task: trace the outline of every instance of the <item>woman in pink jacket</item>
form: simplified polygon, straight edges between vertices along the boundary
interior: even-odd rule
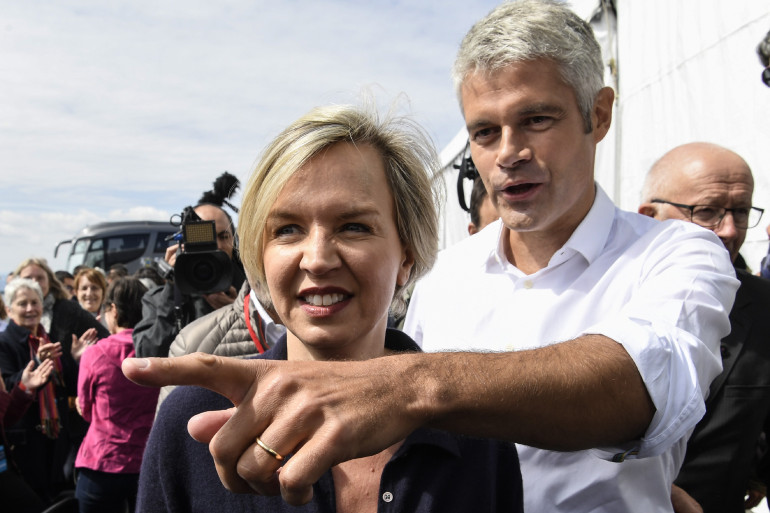
[[[121,364],[124,359],[135,355],[132,337],[133,328],[141,318],[141,299],[146,289],[136,278],[122,278],[110,284],[105,297],[104,317],[112,335],[99,341],[84,352],[81,358],[78,385],[78,406],[82,416],[91,424],[80,447],[75,465],[79,472],[76,491],[81,513],[123,511],[133,511],[142,456],[153,420],[158,396],[158,390],[137,385],[125,378],[121,370]]]

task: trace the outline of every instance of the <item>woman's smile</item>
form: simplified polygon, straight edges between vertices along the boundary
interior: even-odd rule
[[[395,219],[394,201],[379,151],[368,145],[354,145],[344,142],[333,145],[312,158],[289,179],[273,205],[267,218],[263,258],[268,289],[277,313],[288,329],[289,348],[313,359],[335,358],[362,359],[382,355],[388,309],[397,286],[407,281],[412,264],[400,239]]]
[[[346,297],[345,295],[336,293],[334,294],[327,294],[321,295],[317,294],[304,296],[303,298],[305,302],[313,306],[328,306],[336,304],[342,302]]]

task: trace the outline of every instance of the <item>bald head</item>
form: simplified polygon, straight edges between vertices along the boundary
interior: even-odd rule
[[[714,144],[697,142],[676,147],[661,157],[650,169],[644,185],[639,212],[657,219],[679,219],[691,221],[689,209],[652,201],[659,200],[687,205],[704,205],[731,209],[751,207],[754,184],[752,173],[744,159],[732,151]],[[717,234],[725,245],[734,261],[746,237],[746,228],[736,228],[733,215],[726,214],[719,225],[710,228]]]

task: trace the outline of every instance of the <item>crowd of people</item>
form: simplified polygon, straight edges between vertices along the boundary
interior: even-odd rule
[[[107,285],[107,275],[101,269],[83,268],[73,276],[72,295],[43,259],[34,259],[23,261],[9,278],[4,288],[4,309],[7,314],[7,323],[0,334],[0,372],[3,378],[3,389],[12,397],[19,396],[27,400],[19,402],[14,415],[3,416],[2,425],[7,470],[0,476],[3,496],[17,497],[19,489],[26,489],[26,495],[7,505],[15,511],[42,511],[42,507],[71,497],[83,470],[110,464],[120,451],[113,451],[111,445],[126,449],[136,437],[139,457],[133,462],[136,475],[154,412],[154,404],[149,400],[149,417],[142,418],[136,413],[137,408],[147,408],[148,401],[135,402],[146,389],[130,382],[119,372],[122,359],[134,353],[129,331],[129,346],[111,366],[132,393],[121,398],[100,383],[108,377],[101,366],[99,376],[92,376],[95,357],[100,365],[109,365],[103,353],[115,335],[114,309],[131,309],[134,317],[141,318],[141,298],[146,289],[137,278],[129,277],[113,277]],[[128,436],[114,427],[125,417],[142,420],[145,433],[140,429]],[[98,458],[84,459],[80,453],[95,443],[103,451]],[[135,283],[135,296],[117,299],[114,294]],[[109,431],[96,434],[111,419],[118,419]],[[33,376],[45,376],[43,383],[27,384]],[[27,488],[19,488],[15,483],[20,480],[26,483]],[[100,416],[105,411],[107,420]],[[90,511],[108,511],[98,508]]]
[[[39,512],[61,500],[80,512],[243,511],[452,511],[738,513],[761,502],[770,482],[770,354],[769,279],[749,269],[739,254],[748,229],[761,224],[763,209],[753,204],[754,177],[744,158],[715,143],[693,142],[672,148],[649,169],[636,213],[618,209],[594,179],[594,149],[609,131],[615,96],[604,84],[601,51],[589,26],[562,3],[549,0],[522,0],[502,4],[469,29],[452,69],[475,170],[467,239],[439,253],[436,153],[421,128],[403,116],[380,117],[371,107],[333,106],[314,108],[277,135],[264,151],[248,181],[239,212],[223,194],[205,194],[191,211],[215,227],[217,246],[234,270],[228,287],[190,295],[149,267],[129,275],[125,265],[54,272],[42,258],[21,261],[4,287],[0,340],[0,488],[4,510]],[[181,248],[174,243],[164,258],[173,269]],[[237,229],[226,207],[240,214]]]

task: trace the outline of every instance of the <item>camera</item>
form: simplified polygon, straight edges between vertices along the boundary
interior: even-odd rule
[[[202,221],[191,207],[186,207],[181,215],[180,231],[169,238],[183,243],[177,255],[176,262],[173,269],[174,283],[181,293],[186,295],[201,294],[206,294],[228,290],[233,282],[233,264],[231,258],[217,247],[217,237],[215,221]]]

